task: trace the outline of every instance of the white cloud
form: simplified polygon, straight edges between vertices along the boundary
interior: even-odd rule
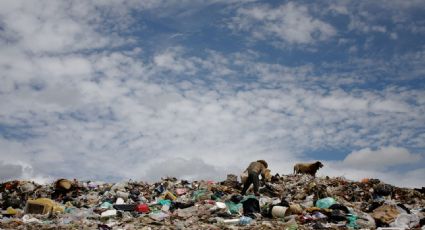
[[[192,75],[195,74],[195,69],[194,63],[189,60],[188,60],[181,58],[177,58],[181,56],[177,53],[181,52],[181,49],[174,49],[172,50],[168,50],[159,54],[158,54],[153,58],[154,62],[157,66],[166,70],[170,70],[175,72],[178,73],[183,73],[188,75]]]
[[[167,174],[189,178],[223,179],[226,173],[240,173],[252,160],[263,159],[270,161],[273,172],[290,173],[292,164],[308,157],[303,155],[307,152],[325,148],[377,148],[390,145],[421,149],[425,147],[422,134],[416,127],[424,127],[425,92],[401,87],[384,86],[382,90],[358,88],[353,83],[364,83],[371,75],[365,70],[380,71],[387,66],[369,60],[350,63],[346,68],[360,69],[348,72],[338,69],[346,63],[325,66],[336,71],[328,74],[317,73],[317,66],[310,64],[294,66],[266,62],[260,52],[250,50],[232,53],[209,50],[193,50],[184,46],[165,47],[160,50],[146,51],[145,47],[122,50],[115,48],[130,37],[120,38],[116,32],[119,28],[104,29],[112,21],[122,23],[123,28],[132,24],[126,10],[132,8],[133,2],[98,2],[93,5],[114,11],[95,12],[92,3],[70,5],[60,2],[47,7],[49,12],[42,12],[43,8],[13,1],[14,7],[0,7],[6,28],[0,36],[0,94],[0,125],[13,129],[16,136],[31,136],[24,139],[5,134],[0,139],[0,159],[18,175],[18,161],[32,169],[20,177],[75,177],[85,179],[117,180],[125,178],[152,180]],[[308,8],[297,3],[289,3],[275,8],[267,6],[241,7],[232,25],[261,39],[273,39],[292,44],[312,44],[330,39],[336,35],[335,29],[327,23],[314,17]],[[348,174],[351,178],[363,170],[353,168],[348,171],[332,171],[331,175]],[[402,60],[414,59],[416,67],[423,63],[423,53],[419,52]],[[158,7],[158,3],[143,1],[141,8]],[[383,176],[381,171],[368,170],[365,176]],[[420,184],[415,180],[410,180],[410,184]],[[70,28],[56,28],[70,24]],[[35,31],[32,26],[45,29]],[[419,175],[417,170],[408,173]],[[44,40],[42,36],[54,36]],[[343,41],[340,45],[353,43]],[[36,39],[31,43],[31,35]],[[343,89],[347,85],[353,89]]]
[[[336,147],[351,146],[361,147],[385,145],[386,141],[414,141],[419,148],[423,143],[415,138],[415,132],[406,128],[407,124],[414,126],[422,122],[420,114],[424,105],[409,108],[410,113],[399,114],[400,110],[387,109],[377,117],[368,117],[367,112],[391,108],[392,104],[376,109],[368,106],[385,101],[419,100],[423,95],[418,92],[389,89],[382,92],[361,91],[346,92],[339,89],[325,89],[311,87],[316,83],[312,79],[312,66],[305,66],[293,68],[280,65],[263,63],[241,58],[242,62],[232,62],[233,56],[211,53],[204,58],[194,57],[182,52],[173,53],[173,61],[194,67],[194,71],[209,72],[213,76],[221,76],[205,70],[216,69],[230,69],[242,66],[243,73],[258,77],[262,81],[249,84],[248,90],[234,91],[239,82],[220,84],[221,78],[211,78],[211,85],[195,79],[178,84],[169,77],[181,72],[166,72],[155,61],[144,63],[131,54],[116,52],[95,54],[84,58],[82,70],[51,68],[46,61],[33,62],[44,76],[46,83],[53,79],[63,86],[60,90],[54,91],[56,85],[47,84],[41,91],[34,92],[30,87],[8,93],[1,106],[8,109],[0,112],[4,122],[27,122],[32,126],[29,130],[42,135],[27,141],[26,145],[16,147],[6,140],[2,146],[7,146],[19,153],[3,161],[20,160],[31,164],[35,172],[44,175],[86,178],[90,176],[107,180],[109,175],[121,178],[152,179],[151,176],[167,176],[146,172],[151,166],[179,156],[185,162],[197,157],[217,171],[193,167],[183,176],[193,178],[200,174],[217,179],[223,178],[225,173],[238,173],[252,160],[263,158],[273,161],[273,171],[290,173],[291,163],[297,161],[305,149],[318,149],[328,145]],[[77,101],[71,104],[68,99],[59,99],[69,94]],[[91,72],[99,74],[97,81],[93,82],[92,77]],[[61,56],[53,63],[63,63],[58,60],[73,60]],[[56,101],[57,107],[51,107],[49,99]],[[80,170],[76,173],[72,168],[79,163]],[[262,84],[273,85],[272,89],[263,88]],[[61,165],[52,172],[51,164]],[[398,134],[400,129],[406,131],[403,135]],[[229,75],[242,73],[230,71]],[[128,170],[120,170],[124,165]],[[212,163],[207,159],[216,159]]]
[[[349,12],[349,10],[348,10],[346,5],[343,4],[345,3],[341,1],[337,1],[337,2],[330,5],[329,8],[331,11],[335,11],[335,12],[340,14],[347,15]]]
[[[406,103],[389,100],[384,100],[382,101],[377,101],[375,102],[371,105],[372,109],[384,111],[399,112],[409,112],[409,107]]]
[[[223,172],[219,172],[213,165],[206,164],[204,161],[199,158],[194,158],[187,160],[180,158],[169,158],[164,161],[158,163],[151,166],[146,171],[146,177],[154,180],[152,181],[159,181],[163,177],[169,176],[189,180],[195,180],[199,179],[210,180],[217,179],[217,175],[224,176]],[[196,172],[196,174],[193,173]]]
[[[273,8],[267,5],[261,5],[248,8],[241,8],[237,10],[237,15],[233,20],[229,27],[233,29],[249,32],[255,39],[266,40],[271,38],[290,43],[291,44],[311,44],[320,41],[325,41],[336,35],[336,29],[328,23],[316,18],[310,14],[307,7],[293,2],[289,2],[276,8]]]
[[[363,99],[356,98],[344,95],[331,95],[333,96],[324,97],[319,101],[319,105],[325,108],[339,110],[344,110],[342,109],[351,110],[366,110],[368,107],[368,101]]]
[[[385,147],[374,150],[367,148],[355,151],[347,155],[343,162],[345,164],[351,167],[365,169],[385,169],[389,167],[397,165],[417,163],[423,159],[421,155],[415,154],[410,153],[407,149],[403,148],[390,146],[391,147]]]
[[[388,34],[391,39],[397,39],[397,34],[403,34],[407,32],[416,33],[424,33],[423,27],[415,23],[417,21],[415,12],[419,9],[423,9],[425,5],[424,1],[409,1],[397,0],[393,1],[389,4],[384,0],[380,0],[376,1],[338,1],[330,4],[329,9],[334,12],[349,16],[349,22],[348,29],[369,36],[371,32],[384,33]],[[389,31],[388,24],[396,25],[394,29],[396,31]]]
[[[322,176],[328,175],[337,177],[342,176],[348,179],[356,181],[360,181],[364,178],[373,178],[378,179],[386,183],[401,187],[406,187],[415,188],[424,186],[424,177],[425,169],[421,168],[409,170],[403,172],[399,171],[387,170],[379,170],[371,168],[366,170],[365,168],[359,169],[353,168],[339,162],[328,161],[324,163],[325,166],[320,170],[319,170],[317,175]]]
[[[370,29],[375,32],[379,32],[384,33],[387,31],[386,27],[382,26],[372,26]]]
[[[2,33],[8,34],[17,39],[11,43],[25,50],[33,52],[65,52],[90,48],[98,48],[115,44],[119,39],[115,41],[114,42],[97,31],[97,28],[93,27],[90,21],[96,20],[97,15],[93,5],[89,4],[69,3],[58,1],[53,2],[47,1],[30,2],[22,1],[7,1],[2,3],[0,14],[2,18],[4,29]]]

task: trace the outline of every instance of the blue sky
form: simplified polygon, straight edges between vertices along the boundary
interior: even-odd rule
[[[228,1],[154,1],[0,1],[0,180],[22,178],[46,181],[61,177],[113,181],[130,179],[153,181],[167,175],[190,179],[224,179],[227,173],[240,173],[251,160],[264,159],[268,161],[273,173],[289,174],[296,162],[322,160],[325,164],[319,175],[342,176],[355,180],[370,176],[401,186],[415,187],[424,186],[425,164],[425,3],[421,1]]]

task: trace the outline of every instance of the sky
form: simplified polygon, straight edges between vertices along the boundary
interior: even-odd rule
[[[0,180],[25,179],[50,182],[56,178],[109,181],[133,180],[156,181],[168,175],[190,180],[207,179],[223,181],[228,173],[240,174],[251,161],[262,159],[267,161],[273,174],[291,174],[295,163],[321,161],[325,166],[318,171],[318,176],[335,176],[355,180],[377,178],[387,183],[405,187],[425,187],[425,0],[366,1],[360,0],[298,1],[184,0],[46,1],[2,0],[0,4]]]

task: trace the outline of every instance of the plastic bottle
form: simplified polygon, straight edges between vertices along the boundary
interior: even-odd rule
[[[226,219],[222,221],[224,222],[222,223],[229,224],[238,224],[240,220],[238,219]]]
[[[242,216],[241,218],[240,216],[239,223],[241,225],[248,225],[252,223],[252,218],[251,218],[247,216]]]

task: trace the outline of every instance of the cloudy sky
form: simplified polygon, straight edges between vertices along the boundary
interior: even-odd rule
[[[425,1],[386,0],[364,1],[280,1],[200,0],[32,1],[2,0],[0,4],[0,180],[23,178],[44,181],[60,177],[109,181],[131,179],[153,181],[167,175],[182,178],[223,180],[228,173],[241,173],[251,160],[264,159],[268,161],[273,173],[290,174],[295,162],[323,161],[325,165],[318,175],[341,176],[355,180],[366,177],[378,178],[388,183],[410,187],[425,186]]]

